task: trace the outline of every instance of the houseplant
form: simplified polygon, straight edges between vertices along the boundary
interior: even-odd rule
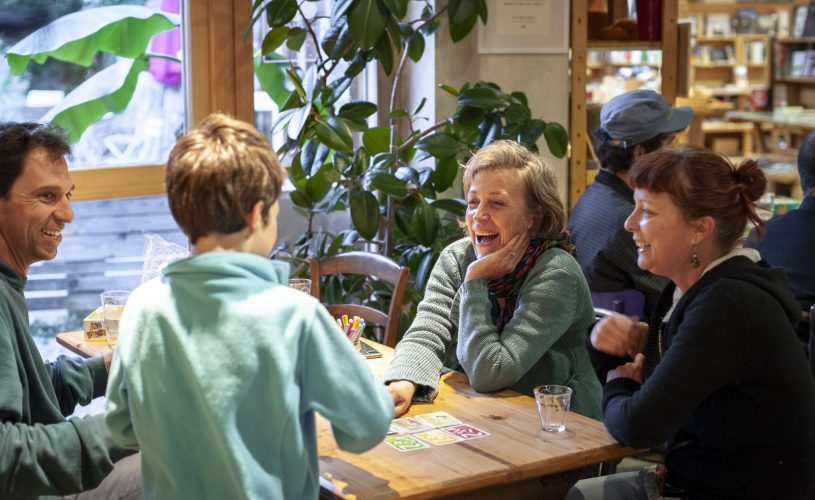
[[[269,27],[261,51],[268,56],[284,45],[297,52],[308,38],[316,61],[304,68],[291,61],[285,72],[291,91],[284,99],[278,97],[280,112],[272,131],[286,131],[285,144],[277,152],[285,158],[294,188],[291,199],[308,221],[308,229],[292,251],[294,256],[335,254],[355,247],[361,240],[410,267],[413,285],[405,301],[406,324],[413,315],[435,259],[446,245],[463,235],[456,220],[464,216],[464,200],[442,194],[454,185],[461,164],[467,160],[472,150],[499,138],[511,138],[535,150],[537,141],[543,136],[550,152],[557,157],[565,156],[568,134],[560,124],[533,118],[524,93],[506,92],[490,82],[467,83],[457,89],[443,84],[439,87],[458,103],[453,115],[419,130],[424,101],[414,109],[404,109],[396,99],[408,58],[417,62],[423,57],[427,37],[433,36],[445,15],[454,43],[469,35],[478,20],[488,21],[486,0],[451,0],[436,10],[429,1],[389,0],[337,0],[329,14],[329,27],[319,39],[315,25],[321,17],[309,15],[297,0],[255,1],[252,24],[264,17]],[[386,75],[393,75],[386,114],[373,102],[336,103],[369,62],[374,60]],[[335,235],[314,232],[313,220],[316,215],[348,209],[353,228]],[[357,295],[362,302],[388,291],[362,286],[359,279],[326,283],[328,295]],[[369,125],[369,116],[387,116],[387,121]],[[420,12],[410,19],[408,12]]]

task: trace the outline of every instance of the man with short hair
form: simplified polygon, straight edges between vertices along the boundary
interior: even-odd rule
[[[815,253],[815,132],[810,132],[800,144],[797,163],[804,198],[798,208],[768,221],[765,226],[765,235],[761,240],[754,230],[745,246],[755,247],[770,265],[783,268],[787,274],[791,291],[804,310],[808,312],[815,299],[815,265],[812,257]],[[807,323],[800,323],[796,331],[803,343],[808,341],[809,331]]]
[[[591,292],[614,292],[626,290],[638,290],[645,295],[644,321],[646,321],[662,289],[668,282],[667,278],[654,275],[639,268],[637,264],[637,249],[631,234],[624,229],[624,222],[634,209],[633,190],[628,183],[629,169],[637,159],[671,142],[675,134],[688,126],[693,115],[689,107],[670,107],[662,96],[652,91],[639,89],[616,96],[602,107],[599,127],[594,131],[601,168],[593,183],[579,199],[570,216],[568,224],[571,239],[577,250],[577,260],[587,279]]]
[[[84,360],[61,356],[54,362],[44,363],[30,333],[24,291],[28,269],[36,262],[55,258],[62,236],[62,230],[74,217],[69,198],[74,188],[64,157],[70,149],[62,133],[53,128],[35,123],[8,123],[0,123],[0,498],[77,493],[96,487],[107,477],[102,493],[84,498],[132,498],[140,497],[141,487],[138,460],[125,459],[117,464],[114,474],[110,474],[116,460],[124,455],[110,439],[102,415],[67,419],[78,404],[86,405],[94,398],[104,395],[111,355]]]

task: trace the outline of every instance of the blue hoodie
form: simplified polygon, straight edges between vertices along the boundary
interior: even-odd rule
[[[106,421],[114,440],[125,447],[141,448],[144,498],[317,498],[319,473],[316,447],[315,410],[331,422],[339,448],[360,453],[378,444],[384,438],[393,414],[393,401],[317,299],[286,287],[288,265],[243,252],[208,252],[167,265],[161,277],[143,285],[131,294],[121,322],[120,336],[110,375]]]

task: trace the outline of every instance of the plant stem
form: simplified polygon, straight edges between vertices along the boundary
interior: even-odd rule
[[[393,81],[390,98],[389,115],[393,113],[395,109],[398,89],[402,74],[408,55],[408,41],[402,49],[402,55],[396,72]],[[396,136],[397,136],[395,128],[396,118],[391,117],[389,120],[390,122],[390,151],[395,160],[397,153]],[[394,173],[399,163],[395,161],[391,168],[391,173]]]
[[[167,60],[181,64],[183,62],[179,58],[164,54],[151,53],[147,53],[143,56],[147,59],[153,59],[151,58],[159,59],[163,59]]]
[[[445,120],[440,121],[431,127],[423,131],[415,136],[409,141],[405,143],[399,148],[397,153],[400,154],[408,148],[412,146],[422,138],[439,129],[453,122],[452,117]]]

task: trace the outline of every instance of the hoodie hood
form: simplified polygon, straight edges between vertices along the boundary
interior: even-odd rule
[[[695,286],[705,287],[717,279],[731,279],[746,282],[760,289],[779,303],[792,324],[795,325],[799,322],[801,306],[796,300],[790,290],[786,274],[781,268],[771,268],[764,259],[754,264],[748,257],[738,256],[723,262],[705,274]]]

